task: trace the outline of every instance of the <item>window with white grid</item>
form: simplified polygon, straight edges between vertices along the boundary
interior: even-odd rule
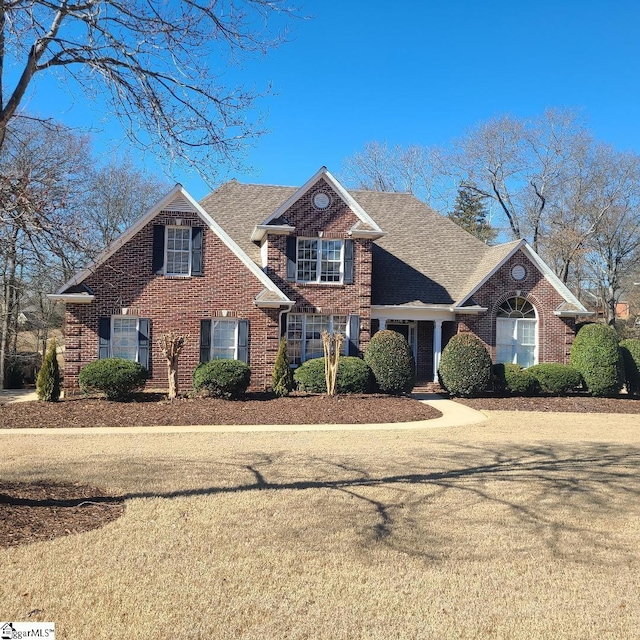
[[[290,313],[287,317],[287,340],[288,354],[291,364],[298,365],[307,360],[324,356],[322,340],[322,332],[327,331],[331,333],[340,333],[346,336],[347,328],[347,315],[298,314]],[[345,338],[343,349],[345,356],[348,352],[348,342]]]
[[[138,352],[138,318],[129,316],[122,317],[114,316],[112,319],[111,356],[115,358],[120,358],[128,360],[136,361]]]
[[[529,301],[521,297],[515,297],[505,301],[498,310],[496,320],[496,362],[501,363],[514,363],[526,368],[536,363],[537,341],[537,322],[535,310]]]
[[[212,325],[211,354],[211,359],[237,359],[237,354],[236,350],[237,342],[237,322],[234,320],[213,320]]]
[[[167,229],[166,254],[166,275],[189,275],[190,271],[191,247],[191,227],[172,227],[170,225]]]
[[[340,283],[342,278],[343,248],[343,240],[313,239],[299,239],[297,246],[297,281],[302,282],[335,283]]]

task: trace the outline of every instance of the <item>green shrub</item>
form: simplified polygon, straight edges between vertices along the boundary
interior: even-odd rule
[[[640,339],[627,339],[622,341],[619,344],[623,356],[625,372],[625,382],[628,394],[636,395],[640,394]]]
[[[563,396],[570,392],[575,390],[581,386],[582,382],[582,378],[579,372],[572,366],[559,363],[546,363],[533,366],[526,370],[538,381],[541,392],[555,396]]]
[[[339,360],[336,389],[337,394],[366,393],[371,389],[372,373],[370,367],[361,358],[341,356]],[[327,393],[324,365],[324,357],[308,360],[295,370],[294,378],[300,390],[315,393]]]
[[[408,393],[413,389],[415,382],[415,363],[412,351],[407,341],[403,335],[397,332],[389,330],[381,330],[374,335],[366,349],[364,359],[371,369],[377,388],[382,392],[391,394]]]
[[[512,363],[499,363],[492,366],[494,390],[500,393],[507,393],[517,395],[534,396],[539,392],[539,386],[535,377],[530,373],[530,369],[523,369],[520,365]]]
[[[195,370],[193,376],[193,384],[195,392],[206,391],[210,396],[231,400],[240,399],[246,392],[250,382],[251,371],[249,366],[242,361],[226,359],[216,359],[199,365]]]
[[[465,333],[453,336],[442,352],[438,373],[441,384],[452,396],[471,397],[485,391],[491,382],[492,364],[488,351],[482,342],[472,334]]]
[[[588,324],[583,326],[577,334],[571,349],[570,364],[579,371],[588,390],[593,396],[602,397],[614,396],[618,394],[625,382],[624,364],[616,333],[612,327],[602,324]]]
[[[142,388],[147,378],[147,370],[139,363],[119,358],[106,358],[92,362],[84,367],[79,374],[79,385],[83,392],[87,394],[98,392],[104,393],[109,400],[124,400],[130,398],[132,394]]]
[[[287,353],[287,345],[286,338],[282,338],[280,342],[276,358],[272,375],[272,389],[274,394],[278,397],[287,397],[294,387],[293,375]]]
[[[47,351],[37,378],[36,387],[37,395],[40,400],[50,402],[58,402],[61,392],[60,385],[60,374],[57,359],[57,348],[55,339],[53,339]]]

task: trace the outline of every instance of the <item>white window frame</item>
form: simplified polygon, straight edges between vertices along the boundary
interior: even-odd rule
[[[111,357],[116,357],[121,358],[122,356],[118,355],[114,355],[115,329],[116,321],[125,319],[130,320],[135,320],[135,331],[136,335],[135,344],[135,356],[132,361],[139,362],[139,336],[140,324],[139,322],[140,318],[136,316],[119,314],[111,316],[111,325],[109,345],[109,352]]]
[[[349,314],[336,314],[308,313],[287,313],[287,323],[286,332],[287,344],[290,348],[294,343],[300,343],[300,362],[292,363],[292,367],[297,367],[306,361],[313,358],[308,358],[306,352],[307,337],[306,336],[307,318],[311,316],[321,316],[325,318],[329,318],[328,327],[329,332],[332,333],[334,329],[334,316],[345,317],[345,339],[341,355],[348,355],[350,335],[350,329]],[[298,317],[302,318],[302,326],[301,330],[302,336],[300,340],[295,340],[290,338],[290,323],[294,317]],[[289,359],[293,359],[293,354],[289,353]]]
[[[344,281],[344,263],[345,241],[339,238],[324,238],[298,237],[296,243],[296,282],[306,284],[341,285]],[[322,279],[322,243],[340,242],[339,272],[339,280],[335,281]],[[316,279],[312,280],[307,280],[299,278],[300,244],[302,242],[313,242],[317,243],[316,274]]]
[[[165,258],[164,262],[165,266],[165,275],[175,277],[190,277],[192,268],[192,247],[193,235],[191,226],[177,225],[167,225],[165,228]],[[170,230],[176,230],[187,231],[188,237],[188,268],[187,273],[176,273],[168,271],[169,259],[169,236]]]
[[[533,362],[531,366],[538,364],[539,344],[539,321],[537,309],[531,302],[525,299],[531,306],[536,317],[518,317],[514,315],[506,316],[500,316],[496,313],[496,362],[500,363],[509,362],[514,364],[518,364],[518,356],[521,352],[520,346],[533,347]],[[510,360],[500,359],[498,355],[500,346],[507,347],[507,342],[498,343],[499,329],[499,325],[508,323],[513,324],[511,331],[511,344],[512,356]],[[534,337],[535,343],[532,345],[521,345],[518,335],[523,324],[531,324],[534,323]],[[500,306],[508,301],[506,299]]]
[[[221,359],[214,357],[214,339],[216,323],[229,323],[234,325],[234,340],[233,357],[229,359],[238,360],[238,341],[239,323],[238,319],[228,318],[212,318],[211,324],[209,356],[210,360]]]

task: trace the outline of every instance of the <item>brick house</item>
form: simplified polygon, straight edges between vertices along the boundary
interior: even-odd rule
[[[166,367],[155,338],[170,330],[190,336],[180,360],[179,383],[182,389],[190,388],[192,372],[199,362],[222,357],[241,359],[251,364],[253,389],[268,389],[280,337],[286,335],[293,364],[322,355],[321,330],[328,329],[346,334],[345,354],[360,355],[374,332],[385,327],[404,333],[415,354],[418,380],[434,381],[443,345],[457,332],[472,332],[483,340],[495,361],[520,362],[524,367],[540,362],[566,362],[573,339],[576,317],[588,312],[524,240],[489,247],[409,194],[348,191],[323,167],[300,188],[226,183],[198,203],[178,184],[84,270],[49,297],[65,302],[65,388],[76,388],[80,369],[93,359],[114,356],[136,359],[150,369],[149,387],[166,387]]]

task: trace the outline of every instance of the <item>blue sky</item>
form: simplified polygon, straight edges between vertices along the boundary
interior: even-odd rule
[[[240,72],[239,78],[259,88],[271,83],[275,95],[261,101],[268,133],[257,141],[246,159],[254,170],[229,174],[244,182],[300,185],[323,164],[339,176],[343,161],[372,140],[403,144],[444,145],[478,122],[503,112],[523,117],[541,113],[546,107],[571,107],[581,109],[596,137],[617,147],[640,152],[640,3],[632,0],[539,0],[535,2],[451,0],[300,0],[301,12],[311,18],[292,22],[290,41]],[[50,82],[40,81],[29,108],[80,126],[95,125],[95,148],[102,153],[118,145],[126,150],[121,133],[100,111],[87,111],[83,96],[71,102]],[[197,175],[178,172],[169,178],[180,181],[198,199],[210,190]],[[140,160],[149,170],[161,172],[161,164],[148,157]]]

